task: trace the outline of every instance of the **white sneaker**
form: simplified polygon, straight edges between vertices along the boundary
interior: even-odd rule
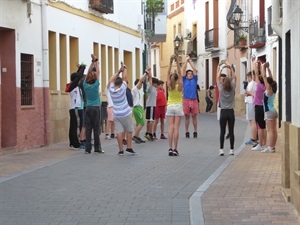
[[[230,148],[229,155],[234,155],[234,151],[235,150],[231,149]]]
[[[262,150],[261,151],[261,152],[266,153],[274,153],[275,151],[275,147],[273,148],[268,146],[268,147]]]
[[[219,151],[219,156],[224,156],[224,151],[225,150],[221,149]]]
[[[106,138],[104,139],[111,140],[111,138],[109,134],[108,134],[104,137]]]
[[[256,145],[258,146],[252,148],[253,151],[261,151],[265,148],[259,145],[261,144]]]

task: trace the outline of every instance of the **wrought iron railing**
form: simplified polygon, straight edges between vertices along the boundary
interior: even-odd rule
[[[211,29],[207,31],[205,31],[205,49],[216,48],[218,47],[218,29],[214,29],[216,28],[212,29]]]
[[[265,22],[260,22],[258,18],[257,18],[250,21],[249,22],[249,41],[250,45],[253,44],[260,42],[266,42],[266,35]]]

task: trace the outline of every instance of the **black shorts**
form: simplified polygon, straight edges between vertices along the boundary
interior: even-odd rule
[[[155,108],[157,107],[151,106],[147,106],[146,109],[146,120],[149,121],[154,121],[155,119]]]
[[[267,128],[266,127],[266,124],[264,118],[264,110],[263,106],[255,105],[255,120],[258,126],[258,128],[263,129]]]
[[[108,102],[102,102],[101,107],[101,122],[107,121],[108,116],[107,112],[107,108]]]

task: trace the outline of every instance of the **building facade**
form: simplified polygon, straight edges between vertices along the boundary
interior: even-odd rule
[[[299,102],[300,94],[300,78],[299,74],[300,68],[299,64],[300,60],[299,52],[300,50],[300,45],[299,41],[300,29],[299,23],[300,19],[300,1],[290,1],[272,0],[272,27],[279,37],[279,50],[282,54],[279,58],[278,72],[279,90],[279,108],[281,115],[280,122],[283,142],[281,146],[282,150],[282,185],[287,198],[296,208],[300,215],[300,100]]]
[[[113,5],[103,5],[100,0],[80,1],[67,0],[63,1],[54,0],[48,1],[30,0],[18,1],[0,1],[0,40],[1,44],[0,53],[0,88],[1,92],[0,97],[1,153],[12,151],[20,151],[30,148],[38,147],[67,140],[69,124],[69,94],[64,92],[66,83],[70,82],[70,74],[77,70],[76,64],[84,62],[88,66],[91,60],[90,55],[95,54],[99,59],[101,70],[100,92],[102,99],[105,99],[104,90],[109,78],[119,68],[121,60],[127,65],[129,72],[129,86],[132,87],[134,79],[142,73],[142,56],[144,44],[141,40],[141,34],[137,26],[142,10],[142,1],[126,1]],[[139,14],[128,18],[128,7]]]

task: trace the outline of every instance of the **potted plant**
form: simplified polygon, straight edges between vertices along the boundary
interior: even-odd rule
[[[191,57],[189,58],[196,59],[197,59],[198,56],[196,51],[192,50],[194,51],[191,51],[189,55]]]
[[[240,33],[237,37],[237,41],[238,41],[240,46],[245,46],[247,43],[247,35],[243,33]]]

